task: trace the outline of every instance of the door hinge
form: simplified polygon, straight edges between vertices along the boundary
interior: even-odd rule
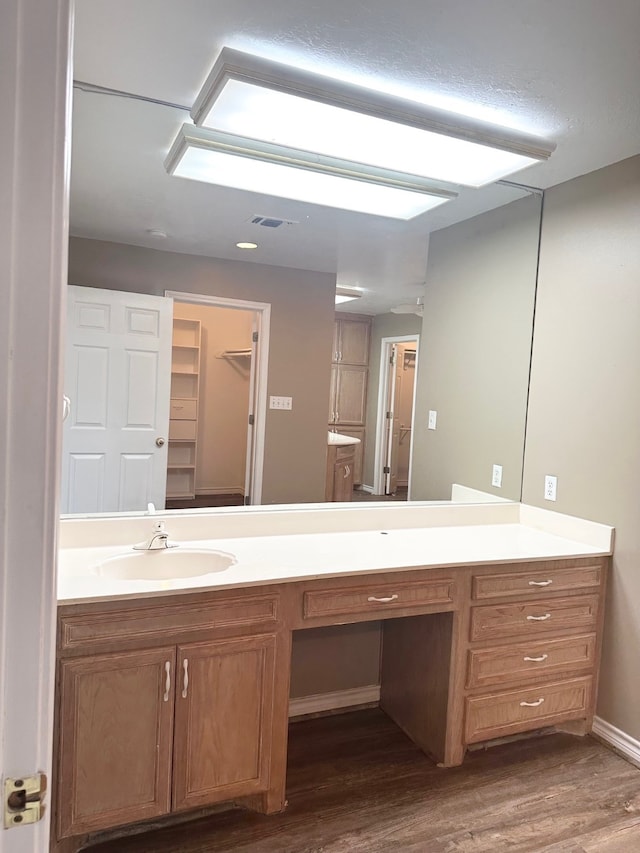
[[[45,774],[40,773],[29,777],[4,778],[4,828],[6,829],[38,822],[42,818],[44,811],[43,801],[47,788],[47,779]]]
[[[248,418],[248,421],[249,425],[253,426],[255,422],[255,418],[253,414],[250,414]]]
[[[391,470],[389,466],[384,466],[383,469],[383,473],[386,474],[390,474],[391,472]]]
[[[252,341],[253,343],[257,343],[259,339],[259,333],[256,331],[255,330],[252,334]]]
[[[392,419],[393,417],[393,412],[391,411],[387,411],[386,414],[386,419]]]

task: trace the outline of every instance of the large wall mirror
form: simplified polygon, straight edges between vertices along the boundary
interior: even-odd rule
[[[162,164],[172,138],[187,116],[180,104],[191,106],[211,59],[196,53],[176,71],[162,51],[152,52],[153,32],[143,35],[144,64],[127,59],[132,30],[109,21],[109,3],[94,0],[77,6],[70,226],[67,388],[72,410],[65,423],[64,513],[145,511],[151,475],[147,460],[155,450],[138,445],[111,459],[107,456],[109,407],[120,408],[113,429],[160,442],[164,479],[175,508],[186,495],[197,494],[201,506],[229,493],[241,504],[247,487],[246,423],[251,407],[259,425],[259,502],[264,505],[322,502],[325,496],[328,419],[334,346],[336,285],[363,289],[363,297],[340,308],[346,315],[370,317],[366,414],[359,428],[365,438],[359,476],[369,498],[376,482],[376,439],[385,341],[400,340],[402,365],[416,380],[403,430],[413,450],[404,463],[412,500],[450,501],[453,484],[500,499],[519,500],[520,494],[542,197],[514,183],[463,191],[459,198],[407,222],[260,196],[168,176]],[[141,343],[162,329],[171,341],[163,356]],[[158,428],[147,413],[152,405],[180,429]],[[120,380],[109,354],[115,336],[121,338]],[[268,408],[270,397],[291,398],[291,408]],[[255,223],[256,216],[282,221],[278,227]],[[257,250],[241,250],[237,242],[257,242]],[[261,326],[262,339],[256,344],[253,333]],[[429,429],[430,413],[435,413],[436,429]],[[119,503],[123,492],[136,504]]]

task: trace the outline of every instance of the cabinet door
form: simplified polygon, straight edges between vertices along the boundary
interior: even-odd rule
[[[365,435],[365,431],[364,427],[341,427],[339,433],[360,439],[360,443],[353,446],[354,452],[353,477],[353,481],[354,485],[360,485],[362,482],[364,455]]]
[[[175,647],[142,651],[133,651],[61,662],[60,752],[58,784],[58,833],[60,838],[164,815],[170,811],[171,748],[174,705],[173,682],[175,667]]]
[[[329,410],[328,421],[329,425],[333,425],[336,420],[336,412],[337,408],[336,403],[336,393],[337,385],[338,367],[332,364],[331,368],[330,389]]]
[[[339,356],[338,362],[365,366],[368,365],[369,357],[370,322],[355,320],[339,320],[338,347]]]
[[[178,682],[176,690],[176,719],[175,723],[173,809],[180,810],[205,805],[267,790],[269,783],[269,772],[274,690],[276,636],[269,635],[242,639],[191,644],[178,647]]]
[[[334,469],[333,501],[343,502],[352,500],[353,484],[353,459],[336,462]]]
[[[356,425],[364,425],[365,419],[368,370],[362,367],[346,365],[339,365],[336,380],[336,420],[337,424]]]

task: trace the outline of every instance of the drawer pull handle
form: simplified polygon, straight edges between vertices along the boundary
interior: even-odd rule
[[[544,703],[544,698],[540,698],[537,700],[532,702],[522,701],[519,703],[521,707],[538,707]]]
[[[543,662],[548,659],[548,654],[543,654],[543,655],[536,657],[526,656],[522,659],[526,662]]]
[[[545,615],[539,616],[538,616],[529,615],[525,618],[530,621],[545,621],[551,618],[551,613],[546,613]]]
[[[176,405],[174,404],[173,408],[176,410],[181,410],[185,407],[182,405]]]
[[[184,674],[183,681],[182,698],[187,698],[188,688],[189,684],[188,665],[189,664],[188,659],[184,658],[183,665]]]
[[[163,701],[168,703],[171,684],[171,677],[170,673],[171,669],[171,662],[166,660],[165,665],[165,671],[166,675],[165,682],[165,690],[163,696]]]
[[[388,597],[381,597],[369,596],[367,599],[368,602],[383,603],[389,603],[393,601],[398,599],[399,596],[396,593]]]
[[[530,586],[543,587],[550,586],[553,582],[552,578],[544,581],[537,581],[531,580],[528,582]]]

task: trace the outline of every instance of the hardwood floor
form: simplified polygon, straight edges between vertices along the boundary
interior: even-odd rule
[[[594,740],[563,734],[546,735],[468,753],[462,768],[440,770],[415,747],[378,708],[299,722],[291,724],[288,781],[289,806],[284,814],[267,817],[234,808],[188,824],[161,829],[135,837],[122,838],[90,847],[92,853],[503,853],[640,853],[640,771]]]

